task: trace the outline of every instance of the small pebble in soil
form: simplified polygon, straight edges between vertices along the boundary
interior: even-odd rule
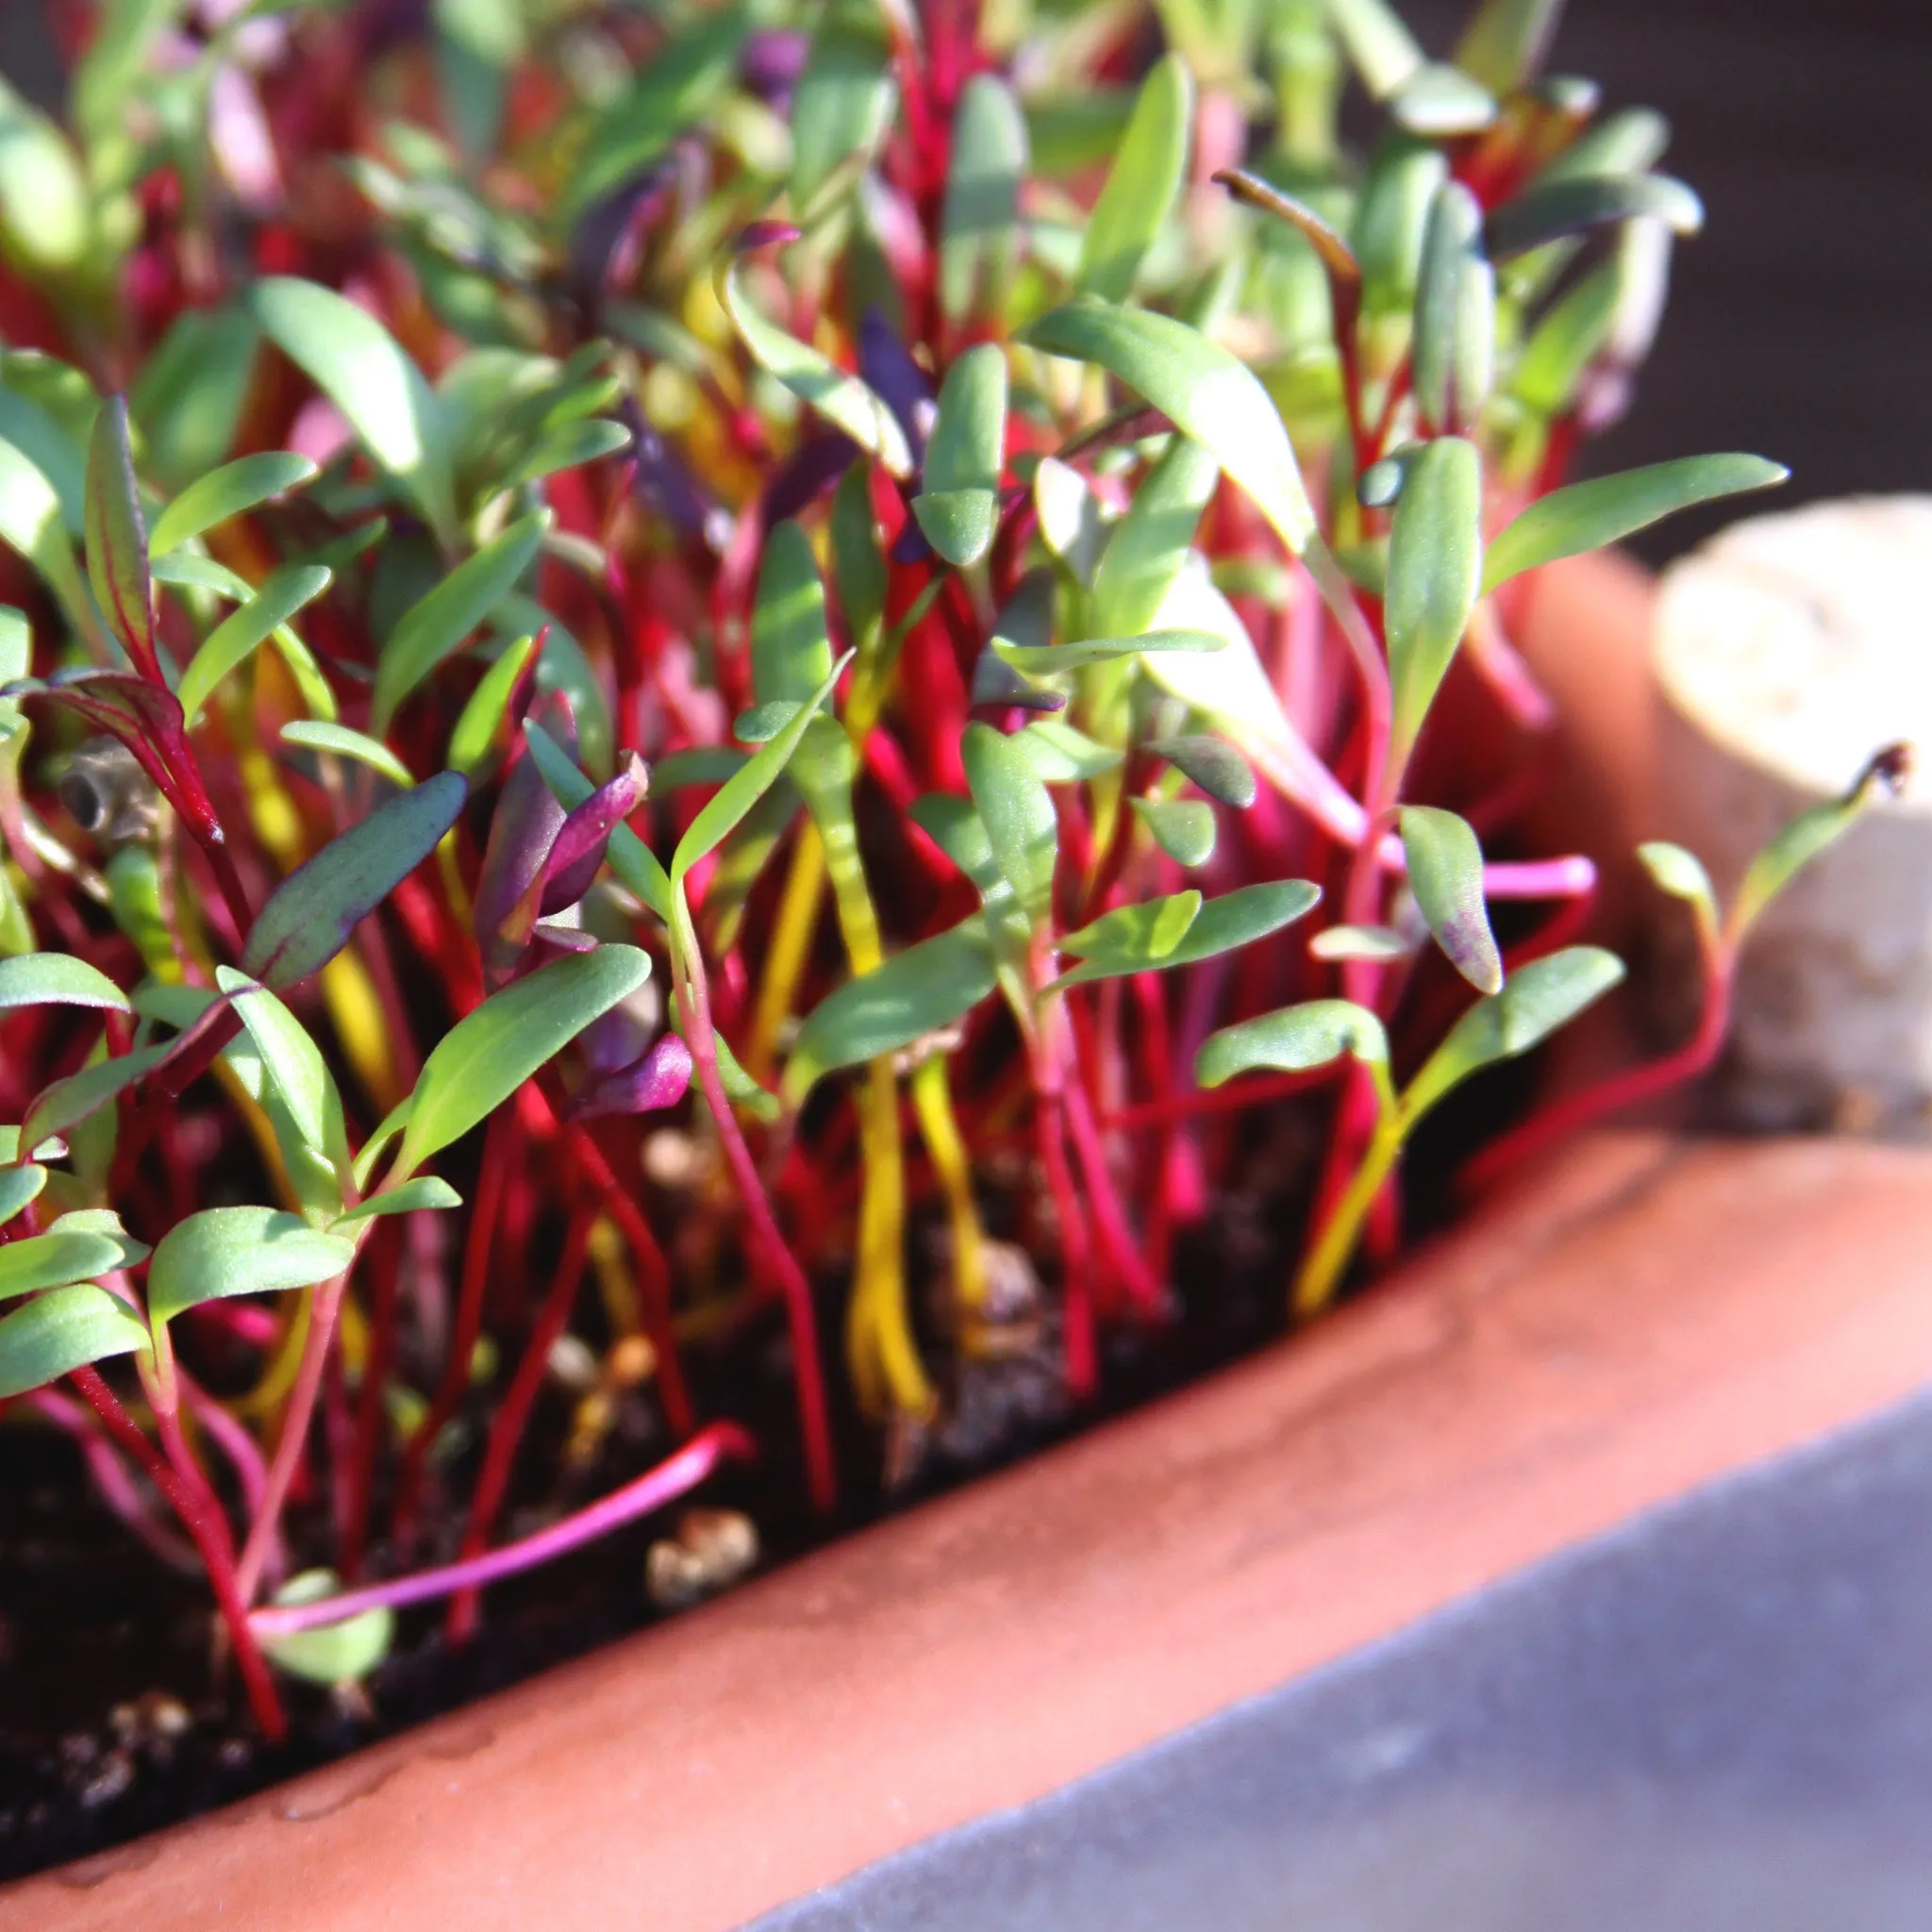
[[[719,1508],[687,1510],[680,1520],[675,1539],[661,1539],[652,1543],[646,1557],[645,1587],[652,1603],[667,1610],[686,1607],[736,1583],[756,1565],[760,1551],[758,1531],[750,1518],[738,1511]]]

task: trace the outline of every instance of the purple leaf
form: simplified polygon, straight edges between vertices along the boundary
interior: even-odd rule
[[[632,1066],[600,1079],[578,1094],[569,1111],[579,1120],[618,1113],[636,1114],[668,1108],[683,1098],[691,1078],[692,1063],[689,1049],[675,1033],[666,1032],[644,1058]]]
[[[868,308],[860,323],[858,345],[858,373],[864,381],[890,408],[906,438],[916,467],[923,467],[927,433],[937,405],[931,382],[876,308]]]
[[[610,833],[641,805],[648,792],[648,771],[642,759],[633,751],[625,768],[570,812],[558,832],[543,867],[540,913],[547,917],[584,898],[602,865]]]
[[[539,915],[545,862],[567,816],[531,758],[524,754],[509,768],[492,815],[488,842],[473,902],[474,928],[482,956],[486,984],[494,988],[511,976]]]

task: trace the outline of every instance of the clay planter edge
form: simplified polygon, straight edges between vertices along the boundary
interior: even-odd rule
[[[225,1811],[0,1891],[0,1927],[161,1931],[232,1923],[260,1932],[461,1923],[475,1927],[647,1923],[659,1932],[720,1932],[937,1831],[1027,1801],[1715,1475],[1857,1419],[1932,1378],[1932,1304],[1920,1290],[1920,1259],[1932,1234],[1932,1155],[1837,1142],[1690,1143],[1654,1133],[1592,1137],[1311,1334],[1016,1469],[827,1549],[703,1609]],[[1565,647],[1532,655],[1584,733],[1568,747],[1579,811],[1616,848],[1647,756],[1644,580],[1614,559],[1546,572],[1528,629]]]

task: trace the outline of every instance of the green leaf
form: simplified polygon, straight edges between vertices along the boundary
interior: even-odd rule
[[[1198,442],[1177,436],[1166,455],[1147,473],[1108,541],[1093,574],[1092,627],[1106,636],[1135,636],[1150,626],[1185,564],[1200,519],[1219,482],[1220,467],[1213,454]]]
[[[55,1220],[49,1232],[55,1235],[81,1235],[108,1241],[115,1257],[108,1267],[130,1268],[148,1258],[151,1250],[128,1235],[117,1212],[105,1208],[81,1208],[61,1214]],[[91,1270],[94,1274],[106,1270]]]
[[[631,431],[623,425],[607,419],[563,423],[537,436],[506,470],[490,477],[495,490],[514,490],[560,472],[575,469],[626,448],[631,441]]]
[[[1041,539],[1052,555],[1083,585],[1091,586],[1109,533],[1097,497],[1085,477],[1072,466],[1051,456],[1040,459],[1032,480],[1032,493]],[[1218,469],[1208,458],[1211,475],[1218,477]]]
[[[1282,421],[1258,378],[1230,353],[1176,319],[1082,297],[1032,324],[1024,338],[1046,352],[1098,364],[1166,415],[1187,436],[1207,447],[1228,475],[1249,494],[1286,546],[1299,557],[1316,533],[1316,520]]]
[[[1371,96],[1379,101],[1390,98],[1425,64],[1425,56],[1400,18],[1384,0],[1325,0],[1329,18]]]
[[[85,262],[95,235],[87,177],[80,161],[57,124],[31,105],[0,75],[0,250],[28,276],[58,279],[79,269]]]
[[[991,546],[997,524],[999,481],[1004,459],[1008,401],[1008,375],[1005,354],[996,344],[980,343],[965,351],[948,369],[938,398],[938,411],[924,463],[922,491],[912,505],[921,528],[937,552],[948,562],[963,568],[978,561]]]
[[[327,591],[333,575],[326,567],[290,564],[273,572],[258,592],[231,613],[210,634],[183,673],[176,693],[188,724],[192,727],[219,682],[249,658],[268,637],[285,625],[295,613]]]
[[[795,1110],[814,1082],[827,1073],[892,1054],[951,1024],[995,989],[994,957],[981,920],[977,917],[912,946],[827,994],[801,1024],[783,1079],[783,1096],[789,1108]]]
[[[961,747],[968,785],[999,874],[1011,887],[1024,912],[1037,924],[1049,917],[1058,855],[1058,820],[1052,797],[1022,745],[986,724],[976,720],[967,724]]]
[[[55,1287],[94,1277],[124,1266],[124,1243],[108,1234],[81,1229],[64,1229],[16,1240],[0,1249],[0,1301]]]
[[[835,490],[829,523],[833,577],[849,633],[854,640],[863,639],[882,621],[888,585],[888,574],[873,507],[867,464],[850,463]]]
[[[1482,208],[1473,192],[1453,180],[1439,190],[1425,232],[1417,297],[1412,356],[1414,391],[1426,424],[1466,433],[1474,427],[1490,396],[1493,377],[1495,293],[1494,273],[1481,250]]]
[[[1194,628],[1152,628],[1135,637],[1089,639],[1061,645],[1029,645],[1014,643],[995,635],[992,647],[1012,667],[1029,675],[1046,675],[1092,664],[1113,662],[1153,653],[1222,651],[1228,640],[1219,632]]]
[[[391,799],[338,837],[282,882],[262,908],[249,935],[241,962],[243,972],[275,990],[286,989],[310,976],[346,945],[354,930],[436,846],[461,812],[469,789],[460,774],[444,772]]]
[[[1123,761],[1123,754],[1057,719],[1041,719],[1026,725],[1015,735],[1015,741],[1024,749],[1037,775],[1047,784],[1084,782],[1118,767]]]
[[[1474,446],[1461,438],[1441,436],[1416,456],[1396,506],[1391,526],[1385,625],[1394,702],[1392,758],[1399,767],[1412,746],[1466,628],[1478,595],[1481,572],[1482,462]]]
[[[1503,987],[1503,962],[1491,926],[1484,894],[1483,858],[1475,833],[1465,819],[1438,808],[1410,807],[1402,809],[1399,820],[1410,887],[1418,907],[1442,951],[1460,974],[1483,993],[1497,993]]]
[[[32,1104],[21,1127],[21,1138],[27,1146],[38,1151],[45,1141],[78,1125],[159,1065],[170,1048],[159,1044],[97,1062],[47,1086]]]
[[[1177,863],[1190,869],[1203,864],[1211,857],[1216,843],[1217,825],[1212,807],[1201,800],[1153,800],[1137,797],[1129,801],[1134,811],[1145,823],[1160,849]]]
[[[311,458],[288,451],[270,451],[239,458],[189,485],[158,516],[150,536],[150,554],[158,556],[312,479],[320,472]]]
[[[447,761],[450,768],[471,778],[490,755],[511,697],[535,645],[535,635],[526,635],[507,645],[484,675],[464,707],[451,734]]]
[[[1077,959],[1108,959],[1137,970],[1158,965],[1169,958],[1196,920],[1204,900],[1199,890],[1191,889],[1178,893],[1115,908],[1058,941],[1058,950]]]
[[[1655,884],[1666,893],[1690,904],[1704,931],[1714,936],[1720,922],[1715,891],[1703,863],[1684,847],[1665,841],[1647,841],[1638,846],[1636,855]]]
[[[725,264],[718,280],[718,296],[750,355],[763,369],[875,458],[894,478],[908,478],[914,469],[910,449],[896,418],[877,394],[858,376],[838,367],[824,355],[765,320],[742,291],[737,260]]]
[[[1464,29],[1455,50],[1455,63],[1491,91],[1501,94],[1523,84],[1541,71],[1543,54],[1562,10],[1562,0],[1483,0]]]
[[[814,34],[807,63],[793,92],[790,120],[792,133],[791,205],[802,216],[836,170],[854,154],[872,154],[889,128],[896,92],[889,69],[889,54],[877,8],[867,6],[829,8]]]
[[[1445,156],[1434,145],[1399,135],[1387,138],[1377,148],[1357,207],[1349,239],[1361,272],[1363,314],[1371,323],[1406,324],[1411,315],[1418,291],[1427,219],[1449,172]],[[1372,335],[1368,344],[1372,368],[1391,359],[1390,350]],[[1393,345],[1399,347],[1406,331],[1398,329]]]
[[[373,769],[399,789],[408,790],[414,787],[416,780],[393,751],[378,741],[331,721],[295,721],[284,726],[279,736],[284,742],[358,761]]]
[[[442,1178],[431,1175],[415,1177],[367,1200],[330,1222],[331,1230],[349,1228],[375,1218],[411,1212],[453,1209],[463,1205],[460,1195]]]
[[[798,523],[786,519],[769,532],[760,564],[752,625],[751,654],[754,691],[762,708],[784,702],[795,707],[808,702],[827,678],[833,660],[823,586],[808,539]],[[768,738],[783,725],[782,718],[764,735]],[[750,742],[742,729],[736,734]]]
[[[1874,756],[1844,793],[1802,811],[1753,858],[1740,883],[1729,915],[1729,933],[1735,944],[1797,874],[1846,832],[1860,815],[1882,796],[1895,796],[1909,770],[1910,747],[1897,743]]]
[[[62,954],[30,953],[0,960],[0,1011],[36,1005],[66,1005],[108,1009],[126,1013],[133,1011],[125,995],[107,976],[84,961]]]
[[[1410,957],[1417,951],[1417,944],[1399,929],[1380,924],[1338,924],[1314,935],[1307,943],[1310,956],[1327,961],[1357,959],[1380,963]]]
[[[30,562],[56,594],[71,623],[83,629],[92,625],[87,614],[88,596],[62,522],[60,499],[45,474],[23,452],[0,435],[0,539]]]
[[[808,725],[834,688],[852,654],[848,652],[834,667],[829,676],[774,738],[765,742],[739,772],[726,781],[696,815],[674,852],[669,881],[674,891],[680,888],[691,867],[726,838],[782,774]]]
[[[1211,797],[1240,809],[1252,805],[1257,793],[1254,772],[1244,758],[1224,740],[1205,733],[1147,741],[1141,749],[1169,762]]]
[[[315,1228],[298,1215],[263,1207],[213,1208],[187,1216],[157,1244],[147,1276],[149,1316],[157,1325],[169,1322],[186,1308],[209,1300],[248,1293],[284,1291],[317,1285],[347,1272],[356,1257],[355,1242]]]
[[[393,1642],[394,1615],[390,1607],[379,1606],[337,1622],[292,1632],[262,1634],[261,1648],[278,1668],[299,1677],[331,1687],[357,1682],[374,1671],[386,1657]],[[277,1607],[302,1606],[325,1600],[341,1592],[341,1581],[334,1571],[319,1569],[300,1573],[277,1591],[273,1600]]]
[[[84,1284],[59,1288],[42,1295],[0,1322],[0,1400],[45,1386],[75,1370],[108,1357],[145,1349],[150,1345],[147,1328],[118,1300],[98,1287]]]
[[[117,396],[108,398],[96,413],[86,474],[85,519],[88,571],[100,608],[146,674],[157,661],[152,584],[149,577],[147,538],[133,463],[125,400]]]
[[[654,854],[627,825],[614,826],[607,850],[607,861],[617,875],[663,923],[670,924],[673,908],[672,881]],[[591,779],[576,767],[565,751],[532,721],[523,727],[529,751],[551,791],[568,810],[584,802],[595,789]],[[741,760],[732,767],[740,774],[749,761]]]
[[[305,1142],[326,1158],[347,1160],[341,1100],[321,1053],[306,1030],[275,993],[232,968],[218,965],[215,977],[220,991],[228,995]]]
[[[290,276],[269,276],[253,284],[248,306],[264,329],[333,403],[377,462],[405,487],[444,545],[454,544],[457,524],[454,480],[447,426],[434,391],[382,325],[353,302],[315,283]]]
[[[1487,1065],[1526,1052],[1573,1019],[1624,977],[1624,964],[1614,955],[1595,946],[1571,946],[1517,969],[1500,992],[1478,1001],[1458,1022],[1402,1095],[1402,1113],[1412,1123],[1465,1079]]]
[[[44,1189],[48,1176],[46,1167],[34,1163],[0,1167],[0,1226],[11,1221],[37,1199]],[[12,1249],[0,1251],[0,1262]]]
[[[381,651],[371,708],[371,727],[375,736],[384,734],[401,703],[498,608],[534,560],[552,518],[546,508],[521,519],[457,569],[406,611]]]
[[[634,947],[606,943],[590,952],[564,956],[491,995],[456,1024],[429,1055],[417,1085],[393,1174],[406,1178],[429,1157],[461,1138],[496,1109],[583,1030],[642,984],[650,973],[650,956]]]
[[[1487,89],[1453,66],[1430,61],[1412,73],[1389,101],[1391,118],[1406,133],[1430,140],[1444,140],[1479,133],[1491,126],[1497,117],[1497,102]]]
[[[1790,473],[1783,466],[1753,455],[1735,453],[1674,459],[1557,489],[1529,505],[1493,539],[1482,575],[1485,593],[1526,570],[1613,543],[1681,509],[1724,497],[1757,491],[1782,483]]]
[[[1187,66],[1177,54],[1169,53],[1154,65],[1142,86],[1107,180],[1088,222],[1074,281],[1079,291],[1116,303],[1127,300],[1142,260],[1176,201],[1185,181],[1191,147],[1193,89]]]
[[[948,321],[962,322],[981,308],[996,311],[1016,271],[1020,253],[1019,192],[1029,163],[1025,121],[1011,89],[995,75],[981,72],[965,83],[954,115],[950,162],[941,213],[938,282],[941,309]]]
[[[1389,1044],[1380,1020],[1366,1008],[1342,999],[1320,999],[1269,1013],[1218,1031],[1203,1043],[1196,1059],[1195,1074],[1199,1086],[1213,1089],[1248,1071],[1305,1072],[1322,1068],[1347,1055],[1371,1065],[1387,1065]]]
[[[1267,937],[1304,917],[1321,899],[1320,888],[1306,880],[1261,882],[1206,901],[1170,952],[1158,958],[1120,964],[1110,958],[1091,958],[1055,982],[1056,988],[1081,984],[1155,966],[1163,970],[1195,964]]]
[[[1677,235],[1695,234],[1703,224],[1703,206],[1693,191],[1671,176],[1629,174],[1571,176],[1540,182],[1490,212],[1485,232],[1491,259],[1503,260],[1594,227],[1638,217],[1657,219]]]

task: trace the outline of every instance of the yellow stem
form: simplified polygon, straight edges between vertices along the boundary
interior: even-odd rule
[[[1294,1286],[1291,1307],[1294,1319],[1306,1320],[1323,1311],[1332,1301],[1357,1246],[1364,1222],[1395,1166],[1403,1147],[1404,1132],[1400,1119],[1386,1114],[1374,1132],[1360,1165],[1322,1228],[1300,1271]]]
[[[774,1058],[778,1032],[791,1013],[808,954],[825,878],[824,849],[816,825],[808,815],[800,824],[790,868],[774,924],[742,1064],[754,1079],[767,1079]]]

